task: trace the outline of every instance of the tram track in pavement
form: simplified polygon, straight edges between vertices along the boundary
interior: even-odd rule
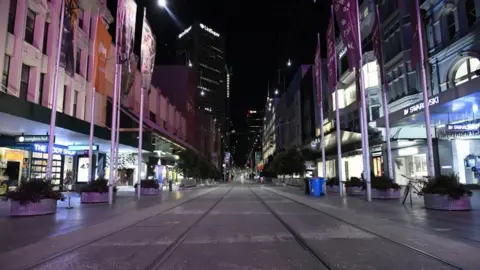
[[[230,192],[234,187],[231,187],[226,193],[222,195],[220,199],[219,199],[193,223],[184,230],[180,236],[171,244],[159,255],[155,259],[149,266],[144,269],[149,270],[159,269],[162,265],[179,246],[183,243],[190,232],[220,203]]]
[[[321,265],[326,269],[331,270],[335,268],[326,261],[324,257],[316,252],[301,236],[301,235],[296,232],[285,220],[281,218],[279,214],[272,209],[258,194],[249,187],[249,189],[262,204],[282,225],[292,236],[295,241],[308,253]]]
[[[205,196],[209,195],[209,194],[214,191],[219,189],[215,188],[201,195],[187,200],[179,204],[165,209],[160,212],[146,218],[138,221],[125,227],[113,231],[99,238],[94,239],[68,249],[62,252],[49,257],[43,260],[37,262],[25,268],[25,269],[29,270],[36,269],[53,261],[60,258],[65,255],[80,249],[87,246],[94,244],[111,236],[117,233],[119,233],[127,229],[135,226],[150,219],[161,215],[176,208],[185,206],[185,205]],[[233,188],[232,187],[207,211],[192,225],[187,228],[187,232],[183,234],[159,256],[156,258],[159,258],[166,253],[169,248],[183,236],[183,240],[184,239],[189,230],[190,230],[204,218]],[[175,248],[178,246],[176,244]]]
[[[263,190],[282,198],[290,201],[319,213],[323,215],[346,225],[347,225],[371,235],[378,237],[378,238],[396,245],[422,256],[440,263],[451,268],[456,269],[467,270],[467,268],[464,268],[452,262],[443,259],[430,253],[426,252],[414,247],[389,238],[370,230],[355,224],[347,221],[318,209],[310,205],[295,200],[283,195],[270,190],[261,188]],[[274,211],[257,193],[252,190],[252,191],[262,202],[267,208],[287,229],[299,243],[304,247],[315,257],[321,262],[326,262],[322,257],[317,255],[315,251],[306,243],[305,239],[301,236],[282,219],[279,214]],[[326,269],[336,269],[330,266],[331,267]]]

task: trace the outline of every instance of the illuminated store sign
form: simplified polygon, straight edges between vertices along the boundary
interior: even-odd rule
[[[53,154],[58,154],[63,155],[74,156],[76,153],[73,151],[67,150],[69,149],[65,146],[55,145],[52,150]],[[35,152],[48,153],[48,145],[44,144],[34,144],[33,147],[33,151]]]
[[[200,24],[200,27],[211,34],[217,37],[221,36],[220,35],[220,34],[216,32],[212,29],[202,24]]]
[[[414,105],[413,105],[409,108],[404,109],[404,116],[418,112],[424,110],[424,102],[421,102]],[[439,97],[437,96],[430,99],[429,100],[429,106],[431,106],[435,105],[439,103]]]
[[[456,139],[472,137],[478,137],[480,134],[480,120],[474,121],[466,121],[462,123],[451,124],[447,124],[444,128],[439,128],[437,136],[441,139]]]
[[[89,145],[70,145],[72,146],[68,146],[68,150],[73,151],[88,151],[89,149]],[[97,145],[92,145],[92,149],[93,151],[97,151],[99,150],[99,146]]]
[[[480,123],[465,123],[463,124],[448,124],[445,128],[449,131],[474,131],[479,129],[480,127]]]
[[[183,32],[178,35],[179,40],[180,39],[189,32],[190,32],[192,28],[191,26],[189,27],[183,31]]]
[[[49,141],[49,135],[22,135],[20,136],[15,136],[15,142],[20,143],[48,143]]]

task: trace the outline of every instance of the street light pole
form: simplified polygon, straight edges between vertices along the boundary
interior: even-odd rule
[[[57,108],[58,81],[60,59],[61,47],[63,35],[64,23],[65,4],[64,0],[60,1],[61,7],[60,13],[59,32],[57,46],[56,62],[53,87],[52,95],[53,93],[52,102],[51,113],[49,135],[48,153],[47,164],[46,178],[49,182],[52,178],[53,149],[55,135],[55,131]]]

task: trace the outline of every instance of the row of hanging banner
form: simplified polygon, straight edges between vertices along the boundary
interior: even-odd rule
[[[118,56],[121,62],[125,62],[127,66],[127,72],[132,73],[131,61],[132,57],[135,33],[136,18],[137,6],[134,0],[118,0],[117,18],[116,22],[120,29],[119,40],[116,45],[120,48]],[[94,85],[97,91],[105,92],[105,71],[108,52],[114,48],[112,45],[112,38],[107,29],[106,25],[102,23],[101,8],[95,16],[95,33],[94,38],[95,42],[94,63]],[[74,34],[78,26],[77,22],[80,15],[80,8],[76,0],[64,0],[63,41],[65,45],[65,69],[67,74],[74,76],[76,59],[74,38]],[[141,70],[142,74],[152,74],[155,60],[156,41],[150,26],[146,19],[146,10],[144,10],[142,33],[141,52]],[[123,89],[123,95],[128,94],[129,89]]]
[[[106,90],[105,76],[107,57],[110,50],[115,50],[115,58],[116,64],[112,119],[111,135],[110,173],[109,184],[113,184],[115,159],[118,158],[119,124],[119,111],[121,98],[128,95],[132,87],[136,68],[136,59],[133,53],[137,7],[135,0],[118,0],[117,4],[116,25],[116,44],[112,47],[112,38],[103,22],[102,13],[106,11],[106,6],[97,9],[93,22],[94,26],[93,79],[93,85],[91,109],[89,151],[89,164],[92,164],[93,133],[95,120],[94,114],[95,92],[105,94]],[[74,76],[76,59],[74,37],[79,16],[83,15],[76,0],[62,0],[60,7],[60,22],[58,36],[56,67],[56,71],[54,79],[53,95],[54,97],[52,107],[56,107],[58,88],[58,70],[62,61],[67,75]],[[150,89],[151,79],[155,62],[156,40],[146,18],[146,9],[144,9],[143,24],[142,28],[141,57],[142,89]],[[52,148],[56,122],[56,112],[52,110],[50,125],[50,137],[48,149]],[[47,179],[51,176],[52,169],[53,152],[49,149],[47,166]],[[90,171],[88,180],[93,179]],[[141,146],[139,142],[139,152],[141,152]],[[120,72],[116,69],[120,66]],[[63,54],[60,53],[63,48]]]
[[[338,79],[335,28],[335,19],[344,45],[347,49],[346,55],[350,69],[356,72],[357,97],[360,113],[360,124],[362,136],[363,176],[367,184],[367,200],[371,200],[369,144],[368,139],[368,127],[365,92],[362,69],[363,63],[361,40],[359,2],[358,0],[332,0],[331,15],[326,34],[327,55],[326,60],[328,87],[327,93],[335,92],[337,145],[337,176],[342,183],[342,160],[339,100],[337,88]],[[420,10],[418,0],[408,1],[398,0],[398,9],[403,12],[409,7],[413,33],[412,37],[411,64],[413,69],[420,71],[422,76],[425,107],[425,118],[427,135],[429,176],[434,177],[434,169],[430,122],[430,116],[428,102],[428,94],[426,84],[425,58],[423,40],[423,27],[420,18]],[[384,66],[381,25],[378,8],[376,5],[374,24],[372,30],[372,39],[374,50],[380,70],[380,79],[382,86],[382,96],[386,127],[386,141],[389,177],[393,177],[393,167],[391,155],[389,114],[387,97],[388,89]],[[325,147],[323,120],[323,97],[321,45],[320,35],[318,35],[315,59],[315,71],[317,91],[317,97],[320,109],[320,124],[323,176],[326,177]],[[340,193],[343,197],[343,189],[341,184]],[[411,7],[407,6],[409,1]]]

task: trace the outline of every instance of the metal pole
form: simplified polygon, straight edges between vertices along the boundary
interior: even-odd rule
[[[95,87],[93,87],[92,92],[91,103],[92,101],[91,108],[90,126],[89,141],[89,163],[88,178],[88,182],[90,182],[94,179],[92,179],[93,159],[93,148],[94,128],[94,123],[95,117],[94,119],[95,105],[95,91],[96,91]]]
[[[114,180],[115,186],[118,182],[118,171],[119,151],[119,144],[120,124],[120,118],[121,98],[122,94],[121,96],[122,90],[121,92],[122,80],[122,76],[120,76],[118,80],[118,88],[119,88],[118,92],[119,92],[117,108],[117,123],[116,121],[117,127],[116,132],[115,147],[114,156],[115,154],[114,165]],[[118,73],[122,74],[123,70],[123,66],[120,66],[120,72]]]
[[[370,164],[370,160],[368,134],[368,130],[367,105],[365,95],[365,91],[363,75],[363,64],[362,45],[361,39],[362,39],[360,30],[361,24],[359,16],[359,4],[357,0],[355,15],[356,14],[357,27],[359,43],[358,45],[359,55],[359,65],[357,70],[359,71],[359,78],[358,78],[361,96],[361,109],[363,113],[361,116],[361,123],[363,127],[362,139],[364,143],[362,151],[363,155],[365,172],[364,175],[366,181],[367,191],[367,201],[371,202],[371,183]]]
[[[388,84],[386,83],[385,82],[384,87],[382,92],[383,102],[383,106],[386,129],[386,135],[385,133],[387,150],[388,168],[389,178],[394,179],[395,179],[393,169],[393,163],[391,150],[390,129],[389,115],[388,102],[387,96],[388,88]]]
[[[89,165],[88,178],[88,182],[92,182],[93,156],[93,145],[95,116],[94,118],[95,110],[95,99],[96,91],[95,84],[96,80],[97,72],[95,65],[95,57],[93,57],[93,63],[92,65],[94,70],[93,75],[93,84],[91,100],[91,113],[90,122],[89,145]],[[96,41],[98,28],[100,17],[100,9],[97,9],[96,22],[96,26],[94,34],[93,43],[93,51],[95,54],[97,49],[96,45]]]
[[[53,148],[55,135],[55,131],[57,108],[58,81],[59,68],[60,62],[61,47],[63,34],[64,22],[64,17],[65,7],[64,0],[59,3],[61,4],[59,32],[57,44],[56,64],[54,77],[53,90],[52,95],[53,93],[53,99],[52,103],[49,133],[48,156],[47,163],[46,180],[51,182],[52,174],[53,152]]]
[[[323,106],[323,102],[321,102],[320,105],[320,119],[321,123],[320,124],[321,142],[322,162],[323,160],[322,165],[323,177],[325,178],[327,177],[326,168],[326,164],[325,145],[324,126],[324,114],[323,110],[324,110]]]
[[[119,56],[119,50],[120,30],[120,23],[116,23],[116,33],[115,38],[116,36],[115,53],[115,74],[114,83],[113,98],[112,109],[111,132],[111,142],[110,161],[110,165],[109,180],[108,184],[109,188],[108,190],[109,204],[113,204],[113,187],[114,181],[113,183],[114,177],[115,143],[116,135],[115,137],[116,125],[117,101],[119,89],[120,88],[118,84],[119,80],[119,71],[120,67]],[[120,18],[119,13],[119,9],[117,9],[117,18]]]
[[[342,157],[341,137],[340,120],[340,115],[339,100],[338,89],[335,89],[336,118],[336,122],[337,144],[337,158],[338,162],[337,167],[338,168],[337,175],[339,182],[339,188],[340,196],[342,197],[344,196],[343,187],[343,179],[342,174],[343,170]]]
[[[418,0],[414,0],[416,1],[416,10],[418,33],[419,42],[418,46],[420,46],[420,53],[421,67],[422,81],[424,104],[424,108],[426,129],[427,145],[428,151],[427,155],[428,159],[428,171],[430,177],[435,177],[435,167],[433,155],[433,147],[431,130],[430,115],[429,100],[428,95],[427,80],[425,62],[425,58],[423,42],[423,35],[422,22],[420,14],[420,9],[418,4]]]
[[[138,150],[138,166],[137,171],[138,169],[137,190],[137,198],[140,199],[141,193],[141,177],[142,157],[143,131],[143,127],[144,107],[144,89],[145,88],[141,87],[141,95],[140,108],[139,129]]]

